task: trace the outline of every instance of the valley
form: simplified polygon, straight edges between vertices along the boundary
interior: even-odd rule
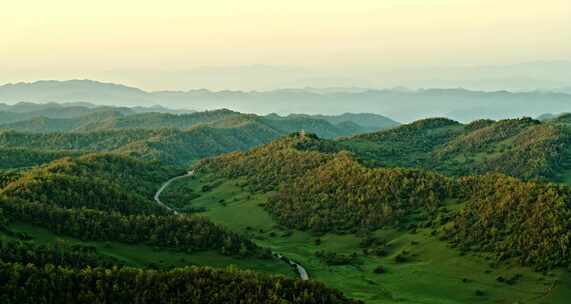
[[[0,304],[571,304],[571,42],[571,0],[521,1],[514,0],[352,1],[236,1],[35,0],[3,2],[0,12],[0,213]]]
[[[205,209],[200,215],[249,237],[260,245],[285,254],[304,265],[313,279],[321,281],[344,292],[348,296],[370,303],[477,303],[481,302],[512,303],[519,301],[525,303],[565,303],[570,294],[567,287],[571,282],[571,276],[564,270],[557,270],[541,273],[511,263],[507,265],[495,265],[487,254],[463,253],[431,234],[432,229],[419,229],[412,233],[403,229],[385,228],[372,232],[372,236],[385,242],[389,249],[380,257],[373,254],[363,255],[363,233],[346,233],[341,235],[329,233],[319,234],[289,229],[276,222],[260,205],[268,199],[267,194],[251,194],[238,186],[243,180],[232,180],[220,179],[213,174],[197,175],[193,180],[182,180],[175,183],[167,191],[189,190],[202,195],[189,202],[194,208]],[[357,258],[344,265],[328,265],[315,255],[319,250],[346,256],[356,254]],[[498,282],[497,277],[509,278],[521,275],[515,284]],[[403,251],[408,252],[407,262],[396,262],[395,257]],[[218,185],[204,194],[201,190],[204,185]],[[373,271],[381,264],[386,271],[380,275]]]
[[[483,120],[465,124],[442,118],[427,119],[368,133],[338,131],[333,124],[348,125],[341,117],[355,118],[350,115],[335,117],[259,117],[225,110],[202,113],[161,114],[160,124],[146,123],[146,127],[109,125],[109,129],[72,130],[40,132],[26,129],[0,131],[0,211],[1,239],[8,247],[31,246],[26,252],[68,252],[71,257],[50,262],[67,267],[118,267],[124,271],[155,271],[167,277],[178,271],[191,273],[217,271],[237,279],[260,273],[255,282],[290,280],[307,282],[276,298],[307,303],[306,293],[322,293],[334,303],[361,301],[365,303],[565,303],[570,296],[569,254],[571,206],[571,189],[566,184],[571,169],[570,130],[566,115],[542,121],[527,118],[496,121]],[[16,264],[3,255],[2,271],[19,273]],[[148,122],[155,113],[125,115],[132,121]],[[41,265],[44,258],[26,256],[34,264]]]

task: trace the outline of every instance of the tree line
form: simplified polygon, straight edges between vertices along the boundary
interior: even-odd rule
[[[169,215],[125,215],[115,212],[107,212],[85,208],[75,209],[69,209],[36,202],[30,202],[5,198],[0,198],[0,208],[7,219],[11,221],[20,221],[46,228],[54,233],[78,238],[82,240],[113,241],[135,244],[146,244],[189,252],[214,249],[225,255],[239,255],[244,256],[258,254],[265,257],[272,256],[267,252],[263,252],[252,242],[224,229],[203,218],[186,215],[173,216]]]

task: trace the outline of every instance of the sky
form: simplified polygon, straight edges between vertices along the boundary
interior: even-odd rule
[[[293,85],[292,77],[303,78],[304,71],[316,78],[339,77],[343,75],[372,75],[379,71],[418,69],[437,67],[510,65],[523,62],[571,60],[571,1],[565,0],[329,0],[298,1],[236,0],[161,0],[108,0],[88,1],[66,0],[21,0],[2,3],[0,14],[0,83],[46,79],[94,78],[141,86],[147,89],[230,86],[240,87],[239,73],[232,82],[217,81],[216,72],[242,67],[267,66],[294,71],[284,77]],[[256,79],[243,82],[255,87]],[[368,77],[355,77],[365,82]]]

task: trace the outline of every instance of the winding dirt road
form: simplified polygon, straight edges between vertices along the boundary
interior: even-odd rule
[[[177,180],[193,176],[195,171],[190,171],[185,175],[175,177],[165,182],[155,194],[154,199],[156,203],[168,210],[174,214],[178,214],[178,211],[171,207],[163,203],[160,199],[160,194],[173,182]],[[295,268],[299,275],[301,280],[305,281],[309,279],[308,273],[304,267],[279,253],[273,253],[276,257],[286,262],[290,266]]]
[[[160,201],[160,195],[170,184],[176,180],[186,178],[194,175],[194,171],[190,171],[185,175],[175,177],[165,182],[155,194],[154,199],[159,205],[170,211],[174,214],[178,214],[178,211],[177,211],[169,206]]]

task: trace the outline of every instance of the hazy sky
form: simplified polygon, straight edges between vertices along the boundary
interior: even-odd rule
[[[2,3],[0,15],[0,82],[28,81],[37,79],[102,78],[155,88],[175,83],[173,71],[184,71],[206,66],[233,66],[256,65],[287,66],[336,71],[460,65],[492,65],[543,60],[571,60],[571,0],[565,0],[323,0],[287,1],[255,0],[161,0],[107,0],[89,1],[67,0],[19,0]],[[154,85],[137,78],[138,71],[160,81]]]

